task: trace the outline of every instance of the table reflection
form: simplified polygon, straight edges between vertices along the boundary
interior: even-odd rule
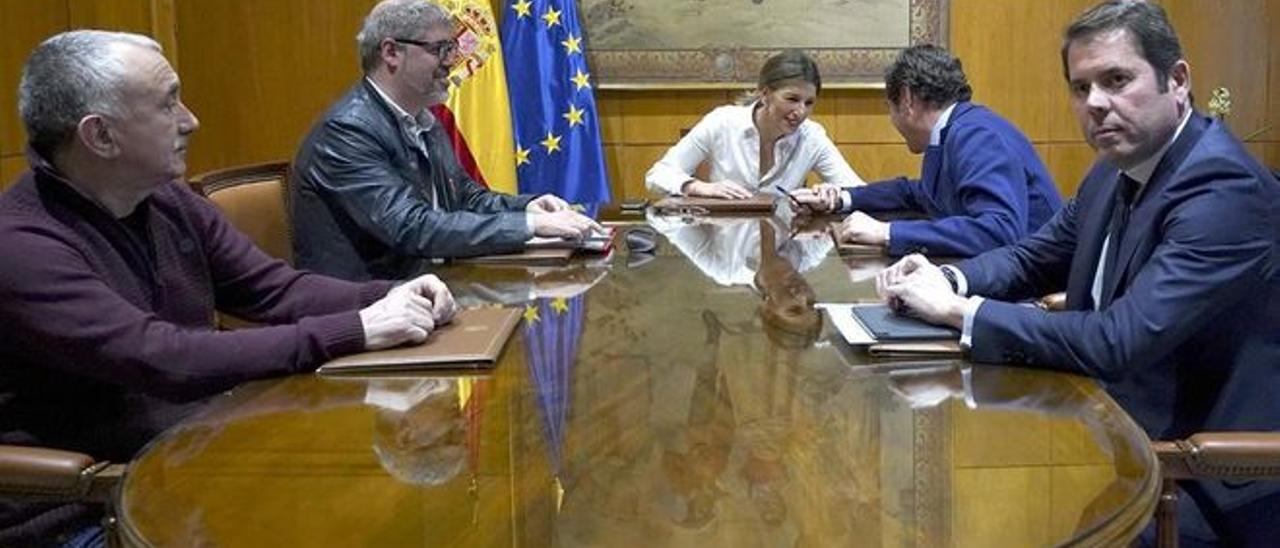
[[[762,218],[740,217],[709,217],[693,220],[684,217],[649,214],[647,221],[705,275],[721,285],[752,285],[761,263],[762,226],[772,228],[775,233],[783,236],[774,238],[773,248],[776,254],[790,263],[800,272],[810,271],[824,261],[835,244],[824,231],[809,228],[804,219],[798,219],[780,207],[776,216]]]
[[[877,361],[837,343],[808,305],[815,301],[846,301],[874,295],[868,281],[852,282],[847,264],[831,254],[829,238],[796,239],[788,220],[732,219],[665,225],[650,219],[665,237],[653,259],[636,265],[622,249],[603,263],[555,271],[450,266],[439,273],[467,300],[524,307],[524,321],[492,371],[468,376],[337,378],[303,375],[245,385],[157,440],[133,463],[121,494],[120,515],[127,539],[163,545],[280,545],[783,546],[840,545],[929,546],[1049,545],[1067,542],[1118,543],[1143,525],[1155,500],[1154,461],[1142,432],[1090,380],[1062,374],[952,362],[912,363]]]

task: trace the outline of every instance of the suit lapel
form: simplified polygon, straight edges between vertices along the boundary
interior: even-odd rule
[[[1167,199],[1163,191],[1172,179],[1178,168],[1203,135],[1210,121],[1194,112],[1177,139],[1161,159],[1151,177],[1139,195],[1133,207],[1117,256],[1116,275],[1112,277],[1113,283],[1102,287],[1103,302],[1109,302],[1117,293],[1120,287],[1128,287],[1133,264],[1145,261],[1152,247],[1148,241],[1157,234],[1155,224],[1157,216],[1165,209],[1164,203]]]

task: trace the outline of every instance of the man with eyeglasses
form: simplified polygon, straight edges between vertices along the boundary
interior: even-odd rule
[[[448,136],[427,108],[445,100],[457,45],[452,20],[445,9],[425,0],[386,0],[373,7],[357,37],[364,77],[318,121],[304,141],[295,160],[291,192],[295,258],[300,268],[352,280],[405,278],[425,270],[431,259],[520,251],[532,236],[579,238],[601,227],[554,195],[509,195],[492,192],[471,179],[457,161]]]

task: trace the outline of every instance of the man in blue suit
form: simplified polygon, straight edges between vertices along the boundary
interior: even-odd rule
[[[899,178],[875,184],[841,189],[830,184],[793,193],[799,201],[815,208],[853,212],[843,221],[838,236],[842,241],[885,246],[895,257],[915,252],[931,255],[969,257],[1019,240],[1046,223],[1062,205],[1048,173],[1027,138],[1015,126],[984,107],[969,102],[972,94],[960,61],[938,46],[922,45],[905,49],[886,72],[885,81],[891,121],[906,141],[911,153],[924,153],[921,181]],[[864,212],[907,211],[926,214],[930,219],[881,222]]]
[[[1075,198],[1051,222],[1027,239],[953,266],[936,267],[920,256],[909,256],[880,274],[877,288],[891,303],[932,322],[959,327],[973,361],[1050,368],[1096,377],[1153,439],[1175,439],[1203,430],[1280,430],[1280,308],[1280,210],[1280,184],[1249,155],[1223,124],[1192,111],[1189,67],[1162,9],[1150,3],[1111,1],[1087,11],[1066,30],[1062,54],[1073,110],[1098,158]],[[1280,538],[1280,490],[1275,484],[1198,481],[1181,485],[1194,502],[1180,510],[1184,543],[1219,542],[1234,546],[1271,544]],[[1065,289],[1067,312],[1052,313],[1009,303]]]

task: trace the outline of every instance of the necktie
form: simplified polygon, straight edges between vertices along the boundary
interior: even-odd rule
[[[1116,293],[1117,277],[1120,271],[1119,254],[1134,198],[1138,189],[1138,182],[1122,172],[1117,182],[1117,190],[1110,222],[1108,243],[1103,281],[1100,309],[1109,305]]]

